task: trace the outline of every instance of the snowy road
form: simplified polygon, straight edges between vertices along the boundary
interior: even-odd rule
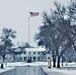
[[[41,67],[36,66],[38,67],[34,66],[29,66],[31,67],[18,67],[12,70],[10,70],[0,74],[1,75],[47,75],[39,68]]]

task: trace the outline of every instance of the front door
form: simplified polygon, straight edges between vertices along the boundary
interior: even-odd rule
[[[32,57],[28,57],[28,61],[26,62],[32,62]]]

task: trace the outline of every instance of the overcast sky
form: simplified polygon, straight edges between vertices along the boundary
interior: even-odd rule
[[[26,43],[24,42],[28,42],[28,16],[29,18],[28,14],[29,16],[29,11],[32,11],[35,12],[33,11],[37,12],[35,11],[39,12],[39,16],[35,17],[30,17],[30,44],[33,46],[37,46],[36,42],[34,42],[34,36],[35,34],[38,30],[38,28],[42,21],[42,12],[45,11],[49,11],[49,9],[54,7],[53,5],[53,1],[55,1],[55,0],[4,0],[0,0],[0,35],[2,31],[2,30],[4,27],[8,28],[12,28],[12,29],[17,31],[17,35],[16,33],[17,36],[15,40],[15,42],[21,42],[19,43],[23,42]],[[59,2],[67,4],[68,3],[66,2],[70,0],[56,0],[57,1],[59,1]]]

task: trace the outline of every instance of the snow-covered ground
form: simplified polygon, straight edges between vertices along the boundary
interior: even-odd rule
[[[59,68],[52,68],[54,67],[48,68],[48,66],[42,66],[43,71],[47,73],[49,75],[76,75],[76,63],[68,63],[67,67],[65,62],[64,65],[64,66],[58,69]]]
[[[4,64],[4,69],[1,69],[0,67],[0,73],[13,69],[18,66],[29,66],[27,65],[32,66],[37,66],[44,65],[48,65],[48,63],[46,62],[35,62],[31,63],[21,62],[8,62],[10,63],[5,64],[7,63]]]
[[[4,67],[4,69],[0,69],[0,73],[10,70],[14,69],[16,67]]]
[[[0,73],[13,69],[17,66],[29,66],[27,65],[32,66],[41,66],[44,72],[45,72],[49,75],[76,75],[76,63],[68,63],[67,67],[65,62],[64,65],[64,66],[59,69],[51,67],[51,69],[48,68],[48,62],[35,62],[31,63],[21,62],[10,62],[6,64],[4,64],[4,69],[0,69]]]
[[[48,62],[34,62],[30,63],[24,62],[8,62],[10,63],[6,63],[8,64],[4,66],[8,66],[10,67],[23,66],[29,66],[27,65],[32,66],[37,66],[44,65],[48,65]]]

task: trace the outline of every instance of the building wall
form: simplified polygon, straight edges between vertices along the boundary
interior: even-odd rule
[[[40,51],[28,51],[21,54],[17,55],[16,56],[17,61],[24,61],[27,62],[30,58],[32,62],[37,61],[43,61],[42,55],[42,51],[38,52]]]

